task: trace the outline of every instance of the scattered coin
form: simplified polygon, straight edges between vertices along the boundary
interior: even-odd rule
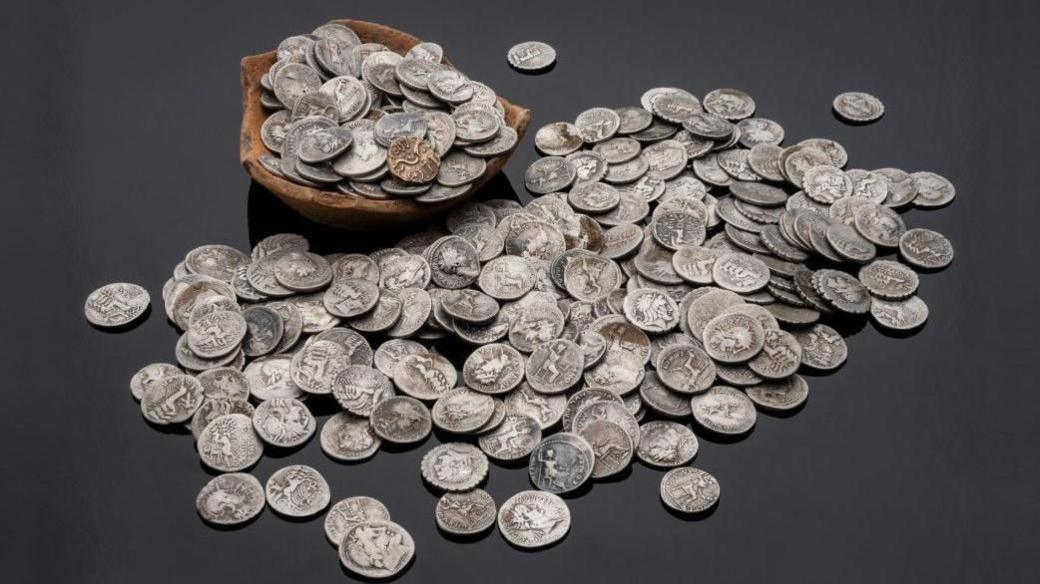
[[[438,445],[426,453],[421,462],[422,477],[433,486],[444,491],[466,491],[474,488],[486,478],[488,470],[488,460],[482,451],[471,444],[458,442]]]
[[[330,501],[330,493],[329,486],[322,475],[314,468],[304,465],[289,465],[275,471],[268,480],[265,487],[267,502],[271,509],[280,514],[291,517],[308,517],[319,513],[327,507]]]
[[[201,517],[208,523],[225,526],[246,523],[255,517],[262,511],[265,504],[264,489],[256,478],[246,473],[228,473],[214,477],[201,489],[196,499],[196,507]]]
[[[521,491],[503,503],[498,512],[498,527],[504,538],[511,544],[521,548],[538,548],[550,546],[562,539],[570,529],[571,517],[569,509],[565,501],[551,492],[539,491]]]
[[[862,92],[845,92],[834,98],[833,105],[834,111],[844,120],[855,123],[868,123],[876,120],[883,116],[885,109],[881,101],[872,95]]]
[[[495,524],[497,509],[493,499],[487,492],[481,489],[473,489],[468,491],[456,493],[446,493],[439,499],[435,509],[435,517],[438,527],[444,531],[456,535],[470,535],[483,532]]]
[[[556,50],[546,43],[538,41],[528,41],[512,46],[507,53],[507,59],[510,65],[517,69],[524,71],[538,71],[551,67],[556,61]]]
[[[398,524],[385,520],[367,520],[348,526],[339,543],[339,555],[341,563],[348,571],[367,578],[380,579],[391,578],[404,570],[415,555],[415,544],[410,534]]]
[[[697,454],[699,446],[696,436],[690,428],[676,422],[666,421],[654,421],[641,425],[640,440],[636,452],[640,460],[652,466],[668,468],[682,466],[690,462]]]
[[[702,470],[691,467],[679,467],[671,470],[662,477],[660,492],[661,498],[665,505],[672,509],[681,513],[694,514],[705,512],[717,504],[720,494],[720,486],[714,476]]]
[[[90,294],[85,302],[84,311],[87,319],[90,323],[100,327],[109,328],[124,326],[136,320],[145,314],[150,304],[150,296],[145,289],[135,284],[123,283],[116,283],[103,286]]]
[[[383,503],[374,498],[366,496],[353,496],[341,500],[331,506],[325,516],[324,523],[324,529],[327,537],[332,544],[338,546],[350,527],[367,521],[386,521],[390,520],[389,512]]]

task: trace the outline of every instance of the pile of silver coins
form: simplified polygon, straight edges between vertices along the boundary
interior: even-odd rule
[[[443,49],[435,43],[422,42],[402,56],[382,44],[362,42],[354,31],[342,24],[328,23],[305,35],[290,36],[278,44],[276,61],[262,78],[261,104],[270,112],[261,128],[261,139],[271,154],[260,157],[260,163],[272,173],[302,185],[373,199],[410,198],[422,203],[436,203],[466,195],[472,184],[485,174],[488,160],[508,153],[517,143],[517,132],[505,123],[505,112],[494,91],[442,61]]]
[[[832,139],[812,138],[784,148],[781,124],[754,115],[755,101],[736,89],[713,90],[701,100],[680,88],[655,88],[642,95],[641,107],[595,108],[537,131],[535,145],[545,156],[526,169],[526,188],[537,197],[525,205],[501,198],[468,203],[453,210],[444,222],[373,253],[315,253],[299,234],[276,234],[259,241],[249,254],[224,245],[205,245],[189,252],[161,292],[167,317],[183,332],[175,348],[176,363],[147,364],[129,383],[149,423],[184,426],[194,435],[201,463],[219,474],[201,489],[197,507],[204,520],[220,525],[249,521],[267,505],[280,516],[305,517],[322,513],[332,501],[329,484],[314,468],[293,464],[275,472],[264,486],[247,472],[268,449],[298,448],[318,433],[321,449],[334,461],[360,461],[376,455],[382,444],[421,445],[436,427],[441,440],[424,455],[418,475],[441,496],[432,512],[440,529],[451,534],[482,534],[496,525],[506,541],[522,549],[549,546],[567,535],[572,517],[562,494],[578,495],[596,480],[622,473],[635,461],[663,470],[659,497],[674,514],[710,514],[721,493],[717,479],[691,464],[699,449],[698,435],[722,443],[750,433],[759,412],[793,411],[807,400],[809,387],[799,371],[834,371],[845,362],[849,349],[835,325],[870,316],[881,330],[911,331],[925,322],[928,307],[916,294],[920,273],[943,268],[953,260],[952,244],[935,230],[907,228],[899,210],[945,206],[955,197],[952,184],[932,172],[848,169],[846,149]],[[405,568],[415,553],[413,540],[378,500],[354,496],[334,504],[326,514],[326,531],[347,570],[368,577],[391,577]],[[123,325],[143,313],[148,293],[129,284],[99,289],[87,302],[87,318],[97,326]],[[533,488],[498,504],[481,487],[494,463],[510,466],[525,462]],[[319,424],[310,408],[324,402],[340,410]],[[460,362],[447,358],[448,347],[467,347]]]

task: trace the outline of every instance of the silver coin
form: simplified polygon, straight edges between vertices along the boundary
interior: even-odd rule
[[[921,228],[915,228],[906,231],[899,239],[899,251],[902,258],[910,264],[918,268],[934,270],[946,267],[953,261],[954,253],[953,246],[945,236],[933,230]]]
[[[423,441],[429,434],[432,429],[432,420],[428,409],[419,401],[409,396],[395,396],[379,403],[372,412],[371,419],[372,428],[376,435],[386,441],[398,444],[408,444]]]
[[[883,328],[898,331],[911,330],[922,326],[928,317],[929,312],[926,303],[915,295],[901,300],[889,300],[878,298],[873,299],[870,306],[870,313],[876,323]]]
[[[248,329],[242,342],[242,350],[245,355],[251,357],[261,356],[272,352],[277,348],[283,337],[285,326],[284,322],[278,312],[267,306],[254,306],[243,311],[242,316]]]
[[[681,513],[692,514],[703,513],[716,505],[720,496],[720,487],[718,481],[710,474],[697,468],[684,466],[670,470],[661,478],[660,496],[666,506]]]
[[[952,202],[955,196],[955,187],[949,180],[933,172],[922,171],[910,174],[917,193],[913,200],[914,206],[924,208],[935,208],[944,206]]]
[[[381,332],[393,328],[399,320],[403,311],[403,302],[401,292],[393,289],[384,289],[380,293],[374,309],[350,320],[350,324],[354,329],[364,332]]]
[[[279,284],[291,290],[305,292],[321,289],[330,283],[332,279],[331,266],[322,256],[308,252],[290,251],[280,256],[274,266],[274,275]]]
[[[113,283],[101,287],[91,293],[85,301],[84,312],[88,321],[95,326],[108,328],[125,326],[143,316],[148,310],[150,303],[150,296],[144,288],[135,284],[125,283]]]
[[[482,159],[474,157],[462,152],[454,151],[442,158],[436,179],[439,184],[446,187],[459,187],[473,182],[483,175],[486,169],[486,162]]]
[[[512,67],[524,71],[537,71],[549,68],[554,64],[557,56],[554,48],[548,44],[540,41],[526,41],[513,46],[507,51],[507,60]]]
[[[498,512],[498,527],[504,538],[511,544],[520,548],[528,549],[546,547],[560,541],[570,529],[571,517],[569,509],[565,501],[555,494],[542,491],[521,491],[504,502]]]
[[[848,353],[847,345],[841,335],[831,327],[821,324],[816,324],[808,328],[793,332],[802,347],[802,363],[809,367],[820,370],[832,370],[841,366],[846,360]]]
[[[870,294],[866,288],[858,279],[842,271],[831,269],[822,269],[815,272],[812,277],[812,284],[815,290],[835,308],[842,312],[850,314],[865,314],[869,310],[871,302]]]
[[[403,358],[394,369],[393,380],[395,386],[406,394],[415,398],[426,400],[433,400],[437,399],[456,386],[457,378],[457,373],[453,365],[444,357],[435,353],[409,355]]]
[[[338,546],[350,527],[368,521],[386,521],[390,520],[389,512],[383,503],[374,498],[366,496],[353,496],[341,500],[331,506],[325,516],[323,525],[326,536],[333,545]]]
[[[318,514],[328,506],[331,498],[329,486],[323,476],[314,468],[304,465],[289,465],[275,471],[269,478],[265,486],[265,491],[268,504],[274,511],[282,515],[299,518],[312,516]]]
[[[853,190],[851,196],[865,199],[870,202],[879,204],[884,202],[887,198],[889,187],[889,181],[887,177],[880,173],[858,169],[852,169],[846,172],[853,182]]]
[[[691,415],[690,405],[688,397],[666,387],[660,380],[656,372],[648,372],[639,387],[639,394],[643,403],[652,410],[661,415],[674,418],[681,418]]]
[[[794,374],[801,364],[802,356],[802,348],[796,337],[785,331],[773,328],[765,330],[763,346],[760,353],[746,363],[753,372],[766,379],[781,379]]]
[[[214,477],[202,488],[196,498],[196,508],[201,518],[208,523],[216,525],[226,526],[243,524],[253,519],[263,510],[265,503],[264,489],[256,478],[246,473],[229,473]]]
[[[573,431],[580,434],[586,426],[598,420],[608,420],[618,425],[628,434],[631,439],[633,446],[638,445],[640,438],[639,425],[633,414],[627,408],[624,402],[620,404],[609,401],[589,403],[577,412],[572,420],[572,427]]]
[[[535,135],[535,146],[539,151],[548,156],[565,156],[578,150],[583,146],[583,138],[578,128],[573,124],[566,122],[554,122],[539,128]]]
[[[642,425],[640,429],[640,440],[636,453],[640,460],[649,465],[664,468],[672,468],[686,465],[695,457],[699,449],[699,443],[693,431],[685,425],[669,421],[653,421]]]
[[[271,151],[279,154],[291,121],[289,110],[281,110],[273,113],[267,117],[261,126],[261,139],[265,146]]]
[[[339,544],[339,557],[344,568],[353,573],[367,578],[380,579],[390,578],[402,572],[413,559],[415,552],[415,544],[410,534],[402,526],[390,521],[368,520],[348,527]]]
[[[614,136],[620,127],[620,116],[611,109],[599,107],[586,110],[577,116],[574,124],[578,129],[584,141],[591,144],[602,142]]]
[[[726,386],[714,386],[704,393],[696,395],[691,398],[691,409],[695,420],[702,426],[718,434],[735,435],[747,433],[754,425],[756,421],[756,415],[753,403],[742,391]]]
[[[562,415],[562,423],[564,431],[573,431],[573,419],[578,412],[589,404],[600,402],[613,402],[619,404],[623,403],[620,397],[615,393],[606,389],[600,388],[588,388],[577,392],[568,399]]]
[[[713,270],[714,264],[718,257],[724,253],[701,246],[682,246],[677,249],[672,257],[672,263],[676,273],[683,279],[691,283],[704,285],[714,283]]]
[[[182,374],[173,374],[164,377],[148,387],[144,390],[140,404],[142,413],[149,422],[158,425],[178,424],[189,420],[203,403],[204,397],[201,383],[193,376]]]
[[[916,292],[919,284],[919,277],[912,269],[898,262],[887,260],[876,260],[860,269],[858,275],[859,279],[873,296],[890,300],[896,300],[908,297]]]
[[[595,214],[608,212],[620,203],[620,194],[614,186],[600,182],[582,182],[574,185],[568,194],[568,201],[574,209],[582,213]]]
[[[256,399],[261,401],[278,397],[295,398],[302,396],[304,392],[292,381],[291,370],[292,357],[285,355],[275,355],[251,361],[245,368],[244,373],[249,383],[250,394]]]
[[[664,349],[659,356],[657,368],[660,379],[668,388],[683,394],[689,394],[701,392],[709,388],[715,379],[716,373],[715,365],[704,350],[697,346],[690,344],[678,344]]]
[[[574,433],[560,432],[543,439],[531,453],[529,463],[529,477],[533,485],[542,490],[551,493],[563,493],[575,490],[590,478],[594,462],[594,452],[585,439]]]
[[[316,164],[328,161],[342,154],[350,145],[352,138],[349,131],[340,127],[335,127],[316,131],[302,139],[299,146],[299,154],[300,161],[310,164]]]
[[[525,173],[525,185],[528,191],[534,194],[545,194],[563,190],[575,181],[576,175],[576,169],[562,157],[551,156],[538,159],[530,165]]]
[[[243,470],[255,464],[263,454],[263,444],[256,434],[249,416],[237,413],[232,413],[218,417],[205,426],[198,438],[197,447],[201,461],[208,467],[221,472],[234,472]]]
[[[475,282],[480,273],[481,268],[478,252],[471,242],[459,235],[450,235],[441,238],[434,242],[426,251],[426,258],[430,266],[432,282],[441,287],[452,289],[464,288]]]
[[[130,384],[131,393],[136,400],[140,401],[146,390],[153,386],[157,385],[164,379],[170,376],[183,374],[181,369],[174,365],[166,363],[153,363],[143,367],[134,374],[130,380]]]
[[[505,241],[504,237],[494,226],[486,225],[471,224],[462,226],[456,231],[456,235],[463,237],[472,244],[477,253],[478,261],[487,262],[503,254]]]
[[[859,231],[847,225],[835,223],[826,227],[826,241],[837,254],[842,258],[859,263],[865,263],[877,256],[877,250],[874,244],[863,237]]]
[[[653,122],[653,118],[651,112],[641,107],[627,106],[629,107],[621,107],[614,110],[618,115],[621,121],[618,131],[619,134],[627,135],[637,133],[646,130]]]
[[[568,293],[578,300],[595,301],[605,297],[613,291],[620,287],[622,280],[622,273],[616,263],[609,259],[589,254],[576,257],[568,262],[564,270],[564,280]]]
[[[575,168],[576,174],[575,183],[598,181],[605,176],[608,166],[608,162],[599,152],[583,150],[566,155],[565,160]]]
[[[766,382],[749,387],[745,390],[749,398],[762,409],[774,411],[788,411],[796,408],[805,402],[808,396],[808,384],[800,375],[792,375],[782,379]]]
[[[339,412],[331,417],[324,423],[320,436],[320,443],[322,451],[335,460],[351,462],[367,459],[374,455],[381,445],[381,440],[373,431],[367,418],[355,416],[347,412]]]
[[[608,165],[608,169],[602,180],[609,183],[622,185],[632,183],[645,175],[649,169],[649,160],[645,157],[640,155],[621,163]]]
[[[293,62],[279,68],[275,76],[271,80],[273,90],[279,101],[292,109],[300,98],[307,94],[318,90],[321,84],[321,78],[317,71],[305,64]]]
[[[431,73],[427,81],[429,91],[440,100],[455,104],[465,102],[473,97],[473,89],[468,78],[456,70],[448,68],[442,68]]]
[[[488,470],[488,459],[481,450],[468,443],[455,442],[442,444],[434,447],[423,456],[420,466],[423,478],[434,487],[443,491],[458,492],[473,489],[486,478]]]
[[[198,373],[196,378],[202,386],[203,395],[207,400],[222,399],[247,400],[249,396],[249,381],[244,373],[233,367],[220,367]]]
[[[470,535],[482,532],[492,527],[496,521],[497,509],[493,499],[487,492],[481,489],[473,489],[468,491],[459,493],[446,493],[439,499],[435,509],[435,519],[439,528],[448,533],[459,535]]]
[[[374,364],[377,369],[388,377],[392,376],[398,361],[411,354],[422,354],[428,352],[426,348],[416,341],[405,339],[391,339],[381,344],[374,352]]]
[[[252,417],[255,411],[253,406],[243,398],[209,398],[204,401],[202,405],[195,413],[188,424],[190,430],[193,436],[197,440],[205,428],[214,420],[223,415],[237,413]]]
[[[529,263],[521,258],[514,256],[502,256],[492,260],[482,267],[478,282],[478,286],[486,293],[497,300],[511,300],[519,298],[528,292],[533,288],[535,277]]]
[[[546,395],[536,392],[526,383],[522,383],[516,390],[506,395],[504,403],[507,414],[526,415],[536,420],[542,430],[546,430],[560,421],[567,403],[567,397],[563,395]]]
[[[831,204],[838,200],[851,196],[853,192],[853,181],[843,170],[827,164],[822,164],[806,169],[802,179],[804,192],[813,200],[824,204]]]
[[[305,392],[315,394],[331,394],[337,375],[350,364],[350,355],[346,348],[339,344],[332,341],[322,340],[317,340],[305,346],[292,357],[290,372],[292,382]]]
[[[338,278],[332,282],[331,286],[324,292],[323,301],[325,308],[333,315],[346,318],[358,316],[371,311],[377,304],[380,294],[378,286],[370,280],[357,278]]]
[[[620,425],[607,419],[599,419],[586,424],[579,432],[580,436],[586,440],[592,448],[595,460],[591,476],[595,478],[603,478],[617,474],[627,468],[631,461],[633,455],[634,445],[630,436]]]
[[[632,290],[625,296],[624,307],[625,315],[630,321],[641,329],[650,333],[660,333],[670,330],[678,325],[680,318],[679,309],[675,302],[666,294],[657,290],[646,288]]]
[[[463,379],[466,386],[481,393],[492,395],[502,394],[512,390],[523,380],[525,367],[524,359],[520,352],[508,345],[500,343],[493,343],[479,347],[468,356],[463,366]]]
[[[508,336],[510,344],[516,349],[526,353],[534,351],[543,343],[558,338],[563,331],[565,323],[563,313],[554,305],[535,304],[522,312],[509,326]]]
[[[854,224],[856,229],[862,236],[876,245],[892,248],[898,246],[899,239],[906,230],[906,226],[899,214],[890,208],[879,204],[866,204],[856,210],[854,216]]]
[[[765,333],[759,321],[755,318],[744,314],[733,313],[719,315],[708,322],[703,331],[703,340],[705,350],[712,359],[726,363],[735,363],[748,361],[762,350],[765,338]]]
[[[316,421],[305,404],[293,398],[275,398],[264,401],[257,407],[253,417],[254,428],[262,440],[270,445],[283,448],[289,448],[301,445],[311,438],[316,429]]]
[[[386,148],[377,143],[375,136],[375,123],[367,119],[359,119],[347,123],[343,126],[351,132],[352,142],[347,151],[332,162],[333,170],[338,174],[348,177],[358,177],[373,173],[381,168],[386,164],[388,154]]]
[[[770,144],[757,144],[751,148],[748,157],[748,164],[755,173],[767,180],[779,182],[785,180],[779,166],[779,158],[784,149],[778,146]]]
[[[341,76],[352,78],[357,78],[360,74],[360,64],[353,50],[356,45],[351,42],[336,38],[321,38],[314,43],[313,51],[315,60],[322,69],[334,77]]]
[[[443,430],[454,433],[472,433],[482,428],[492,419],[495,408],[495,402],[490,396],[465,388],[458,388],[449,391],[436,401],[431,412],[434,425]]]
[[[883,116],[885,112],[884,104],[877,98],[867,93],[861,92],[845,92],[835,97],[832,104],[835,113],[843,120],[856,123],[868,123],[876,120]]]
[[[429,285],[431,277],[431,270],[427,261],[419,255],[405,253],[389,257],[378,263],[380,272],[380,278],[379,287],[384,290],[398,290],[411,287],[424,288]]]
[[[526,378],[530,388],[540,393],[551,394],[561,393],[576,385],[581,378],[585,361],[583,350],[573,341],[562,339],[554,339],[546,342],[538,346],[531,354],[526,364]]]

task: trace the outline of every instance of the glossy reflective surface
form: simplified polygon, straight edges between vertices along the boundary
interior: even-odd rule
[[[435,528],[435,497],[419,480],[419,459],[438,439],[402,452],[381,452],[364,465],[339,465],[322,454],[316,439],[289,457],[266,456],[253,472],[261,481],[289,462],[313,465],[329,480],[334,501],[350,495],[376,495],[416,540],[416,559],[401,582],[807,581],[1036,581],[1035,538],[1040,515],[1036,373],[1036,231],[1037,49],[1031,28],[1038,10],[1024,3],[966,3],[927,10],[906,2],[858,5],[853,13],[823,1],[812,7],[775,2],[628,4],[607,3],[381,2],[120,3],[50,2],[7,8],[0,40],[6,50],[2,180],[5,263],[4,423],[0,442],[7,541],[0,551],[6,582],[334,582],[345,577],[318,521],[289,523],[266,511],[252,524],[229,533],[205,526],[194,513],[194,498],[208,479],[187,435],[159,433],[145,423],[127,389],[130,376],[145,363],[171,359],[176,335],[155,305],[145,323],[123,334],[100,333],[83,321],[82,299],[101,283],[126,280],[147,286],[155,301],[170,269],[189,249],[206,242],[243,247],[276,230],[305,230],[320,248],[366,248],[395,240],[314,230],[250,182],[237,161],[240,102],[238,60],[333,17],[379,21],[440,43],[460,67],[536,113],[531,131],[492,194],[508,195],[534,157],[533,130],[596,105],[633,105],[651,85],[676,85],[702,95],[715,87],[736,86],[756,97],[760,114],[783,123],[790,143],[812,135],[836,138],[850,151],[851,167],[939,171],[954,182],[959,196],[949,209],[909,212],[908,224],[939,229],[953,241],[958,257],[949,269],[922,277],[921,292],[933,315],[921,332],[902,339],[882,336],[869,324],[850,339],[850,361],[834,375],[811,378],[808,405],[789,418],[764,415],[744,441],[724,445],[704,440],[694,464],[718,477],[723,495],[718,510],[697,522],[671,517],[657,497],[661,472],[636,463],[625,480],[601,483],[568,502],[574,523],[564,542],[533,555],[509,547],[498,533],[463,543],[450,542]],[[844,90],[866,90],[883,99],[888,111],[879,123],[862,127],[844,126],[831,114],[831,99]],[[518,41],[548,40],[560,54],[554,70],[541,76],[524,76],[509,69],[504,52]],[[493,466],[486,489],[499,504],[528,485],[526,469]]]

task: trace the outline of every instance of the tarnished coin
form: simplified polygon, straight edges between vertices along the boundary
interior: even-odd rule
[[[747,361],[756,355],[762,350],[765,336],[761,323],[755,318],[744,314],[736,313],[725,313],[712,319],[704,328],[703,339],[705,350],[711,358],[724,363],[735,363]]]
[[[850,314],[864,314],[870,309],[871,301],[870,295],[867,289],[858,279],[842,271],[831,269],[822,269],[815,272],[812,278],[812,283],[817,292],[839,311]]]
[[[815,324],[807,329],[803,329],[793,332],[802,348],[802,364],[815,369],[826,371],[836,369],[844,363],[848,355],[848,348],[842,336],[831,327],[821,324]]]
[[[285,324],[278,312],[267,306],[253,306],[243,311],[242,316],[247,326],[247,331],[242,343],[242,351],[248,357],[255,357],[265,355],[274,351],[282,340],[285,328]]]
[[[917,193],[913,200],[914,206],[925,208],[935,208],[944,206],[950,203],[955,197],[955,187],[949,180],[933,172],[922,171],[910,174]]]
[[[316,164],[333,159],[345,152],[352,142],[352,137],[349,131],[344,128],[336,126],[336,127],[322,129],[308,135],[301,140],[299,144],[298,154],[300,161],[310,164]]]
[[[749,254],[735,253],[725,253],[716,258],[712,267],[712,275],[716,284],[725,289],[742,294],[747,294],[763,289],[769,283],[770,271],[767,265],[759,259]]]
[[[196,499],[196,508],[201,518],[209,524],[226,526],[243,524],[253,519],[262,511],[265,504],[265,496],[263,487],[255,477],[246,473],[229,473],[214,477],[201,489]]]
[[[380,291],[375,307],[366,313],[351,319],[350,324],[352,328],[364,332],[381,332],[393,328],[400,319],[403,309],[403,301],[399,290],[384,289]]]
[[[640,426],[640,441],[636,450],[637,455],[641,461],[652,466],[667,468],[683,466],[693,460],[699,449],[699,444],[695,435],[690,428],[677,422],[665,421],[652,421]]]
[[[536,392],[526,383],[522,383],[516,390],[506,395],[504,399],[504,404],[507,414],[516,414],[529,416],[537,421],[541,429],[545,430],[553,426],[560,421],[567,403],[567,397],[563,395],[547,395]]]
[[[703,99],[703,107],[707,111],[731,121],[735,121],[750,117],[754,113],[756,105],[753,99],[746,93],[737,89],[725,88],[714,90],[706,94]]]
[[[700,217],[690,212],[680,211],[666,211],[656,215],[650,227],[651,232],[656,242],[668,249],[673,251],[683,246],[692,245],[699,245],[704,243],[706,231],[705,217]]]
[[[540,41],[526,41],[513,46],[507,51],[507,60],[512,67],[524,71],[537,71],[549,68],[556,62],[556,50],[548,44]]]
[[[578,434],[587,441],[592,448],[595,459],[591,476],[595,478],[602,478],[617,474],[626,468],[630,463],[633,455],[634,445],[630,436],[620,425],[607,419],[599,419],[584,425]]]
[[[458,493],[446,493],[439,499],[435,509],[435,519],[438,526],[443,531],[456,535],[470,535],[480,533],[489,529],[494,525],[497,514],[497,509],[493,499],[486,491],[480,488]]]
[[[535,276],[529,263],[522,258],[514,256],[502,256],[492,260],[483,266],[478,281],[479,287],[491,297],[500,300],[513,300],[519,298],[531,290],[535,283]]]
[[[639,387],[639,394],[643,402],[647,407],[661,415],[673,418],[687,417],[691,414],[688,396],[681,394],[666,387],[660,380],[657,373],[648,371],[643,381]]]
[[[580,149],[584,143],[581,133],[575,125],[567,122],[554,122],[539,128],[535,135],[535,146],[539,151],[548,156],[565,156]]]
[[[481,393],[494,395],[506,393],[516,387],[523,380],[525,367],[523,357],[519,351],[508,345],[500,343],[493,343],[479,347],[470,354],[463,366],[463,379],[466,386]]]
[[[570,511],[565,501],[558,496],[549,492],[528,490],[520,492],[508,499],[499,509],[497,522],[499,530],[509,543],[520,548],[528,549],[546,547],[560,541],[569,531],[571,520]]]
[[[509,342],[515,348],[520,351],[529,353],[538,348],[541,344],[559,337],[563,331],[565,323],[564,315],[557,306],[538,303],[523,310],[509,326],[508,333]]]
[[[902,258],[913,266],[924,269],[941,269],[953,262],[954,252],[951,242],[943,235],[933,230],[921,228],[909,229],[900,237],[899,246],[899,251]]]
[[[488,459],[481,450],[468,443],[454,442],[435,446],[423,456],[420,467],[423,478],[430,484],[440,490],[453,492],[466,491],[474,488],[486,478],[488,470]]]
[[[446,393],[436,401],[431,411],[433,424],[440,429],[454,433],[470,433],[479,430],[491,420],[495,409],[495,401],[488,395],[482,394],[467,388],[456,388]]]
[[[671,509],[681,513],[692,514],[703,513],[716,505],[720,496],[720,487],[718,481],[710,474],[697,468],[684,466],[667,472],[661,479],[660,495],[664,504]]]
[[[623,307],[625,315],[629,321],[641,329],[650,333],[661,333],[676,327],[680,320],[681,315],[677,304],[666,293],[650,288],[639,288],[629,291],[625,298]]]
[[[387,161],[388,154],[386,149],[377,142],[375,136],[375,123],[368,119],[358,119],[347,123],[344,127],[351,132],[352,143],[347,151],[332,162],[333,169],[336,173],[346,177],[361,177],[381,169]]]
[[[391,521],[367,520],[348,527],[339,543],[339,555],[341,563],[348,571],[366,578],[381,579],[390,578],[402,572],[413,559],[415,552],[415,544],[410,534],[401,526]]]
[[[474,91],[469,79],[460,72],[450,68],[442,68],[431,73],[427,81],[429,91],[440,100],[453,104],[465,102],[473,97]]]
[[[573,419],[579,411],[583,409],[588,405],[599,402],[611,402],[619,404],[623,403],[620,397],[615,393],[606,389],[600,388],[587,388],[575,393],[568,399],[563,412],[562,421],[564,431],[573,431]]]
[[[593,301],[599,300],[620,287],[622,280],[622,274],[616,263],[609,259],[590,254],[582,254],[569,261],[564,270],[564,283],[569,294],[578,300]]]
[[[382,439],[395,444],[409,444],[423,441],[432,430],[432,421],[429,411],[423,403],[411,397],[405,396],[395,396],[379,403],[373,411],[370,419],[373,431]]]
[[[616,188],[608,184],[596,181],[598,182],[582,182],[574,185],[568,195],[568,201],[574,209],[582,213],[595,214],[605,213],[616,207],[620,201],[620,194]]]
[[[426,348],[421,344],[415,341],[407,339],[391,339],[381,344],[374,352],[374,366],[381,372],[388,377],[392,377],[395,368],[398,362],[406,356],[413,354],[422,354],[428,352]]]
[[[853,192],[853,181],[843,170],[827,164],[822,164],[807,169],[802,178],[803,187],[805,194],[815,201],[825,204],[832,204],[838,200],[851,196]]]
[[[885,109],[883,103],[877,98],[867,93],[861,92],[845,92],[835,97],[832,106],[836,114],[843,120],[854,123],[868,123],[876,120],[883,116]]]
[[[338,374],[350,364],[350,355],[346,348],[336,342],[324,340],[317,340],[308,344],[302,349],[293,355],[290,368],[291,381],[298,387],[307,393],[318,394],[332,394],[334,383]]]
[[[870,313],[876,323],[883,328],[898,331],[912,330],[923,325],[928,317],[928,308],[924,301],[915,295],[901,300],[890,300],[874,298],[870,305]]]
[[[576,178],[576,168],[561,157],[549,156],[538,159],[530,165],[525,173],[525,185],[528,191],[536,195],[565,190]]]
[[[859,279],[873,296],[884,299],[896,300],[908,297],[916,292],[919,284],[919,277],[912,269],[898,262],[887,260],[877,260],[860,269],[858,275]]]
[[[797,408],[805,402],[808,396],[808,385],[802,377],[796,374],[774,381],[769,381],[746,388],[746,394],[756,405],[765,410],[780,411],[787,411]]]
[[[243,470],[255,464],[263,454],[263,444],[254,429],[250,417],[238,412],[217,417],[206,426],[198,437],[197,448],[201,461],[208,467],[221,472],[234,472]]]
[[[785,331],[776,328],[765,330],[762,350],[747,363],[750,369],[761,377],[768,379],[779,379],[787,377],[795,373],[801,364],[802,354],[802,348],[796,337]]]
[[[264,401],[257,407],[253,417],[254,428],[262,440],[270,445],[283,448],[289,448],[301,445],[311,438],[316,429],[316,421],[305,404],[293,398],[275,398]]]
[[[620,404],[610,401],[602,401],[588,404],[576,413],[572,421],[573,431],[580,434],[586,426],[598,420],[608,420],[617,424],[630,436],[633,445],[638,445],[640,438],[639,425],[633,414],[629,411],[624,403]]]
[[[164,377],[145,389],[140,404],[142,413],[149,422],[158,425],[178,424],[189,420],[203,403],[204,398],[202,384],[193,376],[182,374],[173,374]]]
[[[391,174],[398,179],[407,183],[418,184],[423,184],[431,182],[437,177],[441,162],[440,157],[429,142],[420,137],[406,136],[394,140],[388,147],[388,167]]]
[[[317,290],[326,286],[332,280],[332,273],[331,266],[322,256],[308,252],[289,251],[279,257],[274,266],[274,275],[279,284],[292,290],[305,292]]]
[[[847,225],[839,223],[833,223],[826,227],[826,241],[835,252],[842,258],[859,263],[864,263],[872,260],[877,254],[877,250],[874,244],[862,236],[859,231]]]
[[[560,432],[543,439],[530,455],[529,468],[529,476],[533,485],[539,489],[551,493],[563,493],[575,490],[587,481],[591,475],[594,463],[594,452],[585,439],[572,432]]]
[[[130,389],[134,399],[141,400],[146,390],[153,386],[159,385],[162,380],[171,376],[183,374],[182,370],[174,365],[166,363],[152,363],[141,368],[130,380]]]
[[[389,512],[383,503],[374,498],[366,496],[353,496],[341,500],[331,506],[325,516],[324,523],[324,531],[329,541],[335,546],[339,545],[348,529],[352,526],[368,521],[377,520],[386,521],[390,520]]]
[[[854,224],[857,231],[866,239],[879,246],[893,248],[897,246],[900,238],[906,230],[906,226],[899,214],[887,206],[871,203],[859,207],[854,214]]]
[[[578,383],[584,370],[584,355],[581,348],[572,341],[564,339],[554,339],[541,344],[532,352],[526,363],[526,378],[530,388],[540,393],[552,394],[561,393],[569,389]]]
[[[753,403],[743,392],[728,386],[714,386],[707,391],[691,398],[691,409],[695,420],[703,427],[719,434],[736,435],[743,434],[751,430],[756,421],[756,415]]]
[[[450,289],[458,289],[468,286],[477,280],[481,270],[479,254],[473,244],[465,238],[457,235],[450,235],[438,239],[426,250],[426,258],[430,266],[432,281],[439,286]]]
[[[91,293],[85,301],[84,312],[88,321],[95,326],[109,328],[124,326],[138,319],[146,313],[150,305],[150,296],[144,288],[135,284],[125,283],[113,283],[101,287]]]
[[[331,498],[329,486],[323,476],[314,468],[304,465],[289,465],[275,471],[268,480],[265,487],[267,501],[272,510],[285,516],[301,518],[316,515],[328,506]]]
[[[188,424],[192,434],[197,439],[208,424],[222,415],[237,413],[252,417],[255,411],[253,406],[244,398],[207,398],[195,413]]]
[[[368,419],[345,412],[339,412],[331,417],[324,423],[320,435],[320,443],[322,451],[335,460],[350,462],[367,459],[374,455],[381,445],[381,440],[372,430]]]
[[[448,359],[436,353],[412,354],[403,358],[394,369],[393,381],[395,386],[404,393],[414,398],[425,400],[433,400],[437,399],[456,386],[458,375],[454,367]]]
[[[493,429],[480,435],[478,442],[481,450],[493,459],[503,461],[520,460],[529,455],[538,446],[542,439],[542,430],[538,421],[527,415],[512,413],[506,413],[499,424]]]

